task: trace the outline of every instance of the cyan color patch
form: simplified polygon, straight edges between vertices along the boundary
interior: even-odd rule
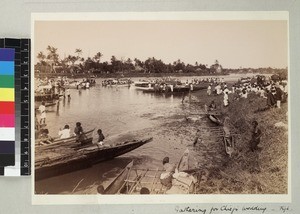
[[[14,75],[14,61],[0,61],[0,75]]]

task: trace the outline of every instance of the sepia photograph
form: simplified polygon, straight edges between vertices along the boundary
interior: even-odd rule
[[[188,16],[169,14],[156,16],[154,12],[146,18],[140,15],[117,18],[112,15],[107,18],[83,15],[45,15],[33,20],[32,90],[34,94],[32,101],[33,135],[33,194],[37,196],[56,195],[108,195],[192,195],[199,197],[206,195],[289,195],[289,189],[289,98],[288,19],[262,15],[239,16],[228,18],[215,13],[205,18],[199,13]]]

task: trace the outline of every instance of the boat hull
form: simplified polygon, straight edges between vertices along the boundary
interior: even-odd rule
[[[163,184],[161,181],[161,174],[166,172],[162,169],[147,169],[137,168],[133,166],[131,161],[112,182],[107,186],[101,194],[169,194],[168,191],[174,191],[174,193],[182,193],[186,194],[193,193],[194,187],[194,183],[190,179],[188,183],[187,181],[189,176],[184,172],[189,170],[189,150],[187,149],[183,154],[178,163],[176,169],[177,177],[173,176],[172,187],[171,189]],[[181,173],[185,173],[184,178],[179,177]],[[178,185],[180,187],[178,190]]]
[[[88,146],[73,148],[68,150],[69,154],[60,156],[55,159],[44,158],[43,160],[36,161],[35,166],[35,179],[38,180],[44,179],[74,171],[85,168],[90,167],[94,164],[115,158],[131,151],[153,140],[151,138],[143,140],[137,141],[126,142],[120,145],[109,147],[105,147],[94,144]]]
[[[214,115],[213,114],[209,114],[207,115],[211,122],[212,122],[217,125],[222,125],[222,123],[220,119]]]

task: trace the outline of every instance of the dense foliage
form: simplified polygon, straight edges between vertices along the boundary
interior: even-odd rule
[[[98,75],[105,74],[136,74],[181,73],[199,75],[224,74],[235,73],[247,73],[251,72],[263,74],[264,73],[269,73],[278,74],[283,79],[287,79],[287,69],[263,68],[251,69],[253,68],[243,68],[233,69],[223,68],[221,64],[217,60],[210,66],[196,62],[194,65],[184,63],[179,59],[171,63],[166,63],[161,60],[154,57],[150,57],[144,61],[137,58],[133,59],[127,58],[118,59],[112,55],[110,61],[101,61],[103,55],[100,51],[92,57],[85,58],[81,57],[82,53],[82,49],[77,49],[74,51],[74,55],[68,55],[62,58],[58,53],[58,49],[49,45],[46,49],[46,55],[42,51],[37,54],[38,61],[35,65],[35,72],[40,73],[78,74],[94,74]]]

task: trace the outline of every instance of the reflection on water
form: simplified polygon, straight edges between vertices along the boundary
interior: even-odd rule
[[[167,97],[150,94],[145,94],[141,91],[138,91],[133,88],[123,87],[102,87],[98,84],[97,86],[88,90],[82,90],[81,92],[77,90],[71,90],[71,99],[69,103],[66,99],[61,99],[59,104],[49,109],[49,113],[47,115],[47,124],[51,135],[56,136],[60,127],[61,129],[67,123],[73,130],[75,127],[75,123],[80,121],[85,131],[95,128],[101,128],[105,134],[111,137],[123,133],[145,129],[145,128],[154,126],[156,122],[151,119],[164,114],[166,116],[174,114],[179,110],[180,99],[172,96]]]
[[[201,119],[197,125],[186,122],[185,117],[186,111],[195,110],[193,106],[185,103],[181,104],[182,96],[164,95],[160,95],[142,92],[137,90],[133,87],[104,87],[100,86],[101,79],[97,79],[98,84],[94,87],[87,90],[78,90],[74,89],[70,90],[71,94],[71,99],[61,99],[56,106],[48,107],[47,120],[48,128],[51,136],[57,136],[59,129],[68,124],[73,131],[77,122],[81,122],[84,130],[96,129],[101,128],[106,138],[105,143],[113,143],[140,138],[153,137],[153,141],[133,151],[109,161],[97,164],[90,168],[36,182],[35,187],[37,194],[69,194],[73,192],[80,194],[95,194],[98,185],[109,182],[117,175],[120,170],[133,159],[135,164],[139,167],[144,168],[162,168],[162,159],[167,156],[170,157],[170,161],[176,163],[179,159],[184,150],[192,145],[197,127],[203,123]],[[200,153],[208,149],[204,144],[203,151],[192,149],[191,156],[196,167],[199,162],[205,163],[205,156]],[[94,134],[94,141],[96,138],[96,131]],[[217,148],[220,144],[216,144]]]

